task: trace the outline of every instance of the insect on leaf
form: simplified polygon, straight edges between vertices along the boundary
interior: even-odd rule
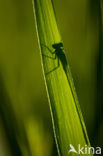
[[[80,110],[75,89],[72,78],[69,66],[66,58],[62,40],[59,32],[55,16],[53,5],[51,0],[34,0],[33,6],[34,6],[36,20],[38,36],[41,52],[41,58],[44,75],[48,96],[53,125],[54,134],[59,155],[67,156],[69,151],[69,147],[70,143],[74,148],[75,149],[77,149],[79,143],[83,148],[85,145],[90,146],[90,145],[87,134],[82,115]],[[71,155],[75,155],[75,153],[70,153]],[[92,151],[91,154],[92,156]]]

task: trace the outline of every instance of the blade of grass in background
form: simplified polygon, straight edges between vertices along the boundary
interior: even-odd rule
[[[97,135],[94,139],[93,142],[95,145],[99,145],[97,144],[101,145],[102,147],[102,142],[100,142],[98,143],[98,137],[101,125],[103,124],[103,112],[102,114],[103,106],[103,0],[101,0],[97,3],[99,4],[98,10],[99,16],[99,21],[98,19],[99,23],[99,46],[97,62],[97,85],[96,83],[97,87],[97,91],[96,98],[97,96],[96,105],[96,114],[95,119],[94,132],[93,136],[94,136],[96,131]],[[101,139],[102,141],[103,139],[103,138]]]
[[[59,156],[60,155],[64,156],[68,155],[69,147],[70,149],[69,144],[72,144],[77,150],[79,144],[84,147],[85,145],[90,146],[90,145],[87,134],[82,115],[80,111],[78,102],[73,83],[72,78],[69,67],[67,63],[64,51],[62,45],[62,41],[57,25],[53,8],[51,0],[34,0],[34,4],[35,8],[34,7],[36,19],[38,35],[40,44],[43,68],[48,95],[50,106],[51,114],[52,116],[53,128]],[[57,54],[58,55],[56,55],[52,53],[56,50]],[[75,155],[75,153],[71,153],[71,155]],[[54,44],[54,49],[53,47]]]

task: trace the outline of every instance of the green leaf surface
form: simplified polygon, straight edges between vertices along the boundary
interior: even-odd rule
[[[36,19],[38,36],[41,52],[41,58],[42,64],[45,80],[48,96],[53,125],[53,127],[56,143],[59,155],[67,156],[70,148],[70,144],[74,146],[74,147],[78,152],[78,144],[82,145],[81,146],[81,147],[85,147],[85,145],[90,146],[85,126],[81,112],[79,106],[77,97],[70,70],[68,63],[66,58],[64,49],[62,45],[62,41],[58,28],[55,16],[53,5],[51,0],[34,0],[33,5],[34,5],[35,15]],[[72,152],[68,154],[71,155],[75,155],[77,154]],[[55,47],[52,46],[54,45]],[[83,154],[86,155],[88,154]]]

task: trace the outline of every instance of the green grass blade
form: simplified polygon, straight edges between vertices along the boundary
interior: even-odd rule
[[[55,58],[55,53],[53,54],[51,53],[55,50],[52,45],[62,43],[62,41],[58,28],[54,12],[53,6],[51,0],[34,0],[34,6],[35,14],[37,25],[38,36],[40,45],[42,62],[45,80],[48,94],[48,98],[49,100],[52,119],[55,138],[59,155],[63,155],[64,156],[68,155],[69,148],[69,144],[72,144],[77,150],[78,148],[78,144],[79,144],[84,147],[85,145],[90,146],[90,145],[87,134],[82,115],[80,111],[80,110],[76,94],[69,67],[65,58],[65,54],[63,49],[62,51],[63,55],[61,59],[58,58],[61,57],[61,53],[56,56],[56,59],[52,59]],[[75,155],[75,153],[70,153],[69,155]],[[58,62],[59,59],[59,65],[57,68]],[[88,154],[83,154],[86,155]]]

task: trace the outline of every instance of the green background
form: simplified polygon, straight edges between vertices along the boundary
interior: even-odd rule
[[[15,147],[15,143],[12,138],[7,137],[10,135],[15,137],[19,145],[20,149],[25,156],[27,155],[48,156],[57,155],[53,134],[51,119],[47,96],[44,82],[42,70],[36,30],[33,12],[32,4],[32,0],[1,0],[0,3],[0,156],[11,156],[12,150],[14,148],[14,154],[17,149]],[[99,45],[99,31],[100,33],[99,24],[99,10],[98,6],[99,2],[98,0],[55,0],[53,1],[56,14],[57,20],[61,35],[63,40],[64,46],[71,69],[78,97],[85,122],[90,141],[92,146],[101,146],[103,142],[103,134],[102,136],[103,129],[102,108],[101,104],[98,99],[98,67]],[[69,150],[69,144],[68,147]]]

